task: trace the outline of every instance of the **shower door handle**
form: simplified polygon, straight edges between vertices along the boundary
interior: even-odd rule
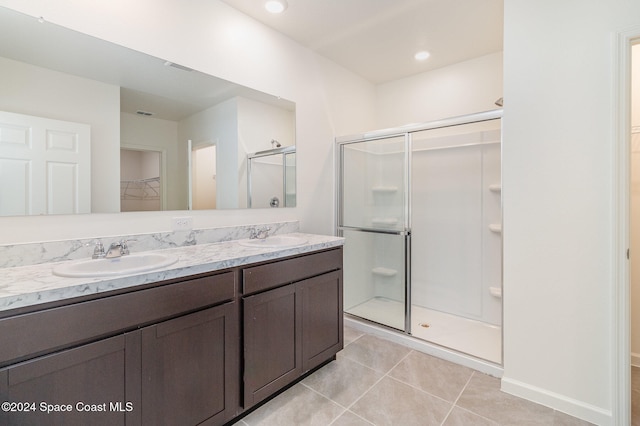
[[[410,235],[411,231],[409,229],[401,230],[386,230],[378,228],[371,228],[355,227],[343,226],[339,226],[336,228],[340,231],[345,231],[343,230],[351,231],[364,232],[375,233],[395,235],[406,236]]]

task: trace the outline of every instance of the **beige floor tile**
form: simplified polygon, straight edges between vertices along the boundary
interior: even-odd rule
[[[349,411],[345,411],[335,422],[330,425],[333,426],[372,426],[372,423],[365,420],[353,413]]]
[[[632,426],[640,426],[640,391],[636,390],[632,390],[631,395],[632,408],[631,412],[632,422]]]
[[[452,402],[456,400],[462,391],[474,372],[472,369],[416,351],[412,351],[409,355],[402,360],[389,374],[391,376],[401,381],[417,387],[431,394]]]
[[[359,338],[365,334],[365,333],[351,327],[345,326],[344,329],[344,346],[346,346]]]
[[[480,373],[474,372],[473,376],[457,402],[458,406],[481,416],[497,422],[502,425],[515,425],[519,426],[532,425],[548,426],[553,424],[554,416],[554,410],[532,402],[524,400],[500,391],[500,380]]]
[[[447,426],[522,426],[533,425],[556,426],[585,426],[589,423],[531,402],[500,392],[500,380],[455,364],[433,357],[347,327],[345,333],[345,349],[338,354],[337,360],[326,365],[265,405],[237,422],[237,426],[386,426],[438,425]],[[634,390],[632,394],[633,402],[633,426],[640,426],[640,390]],[[636,369],[636,385],[640,386],[640,369]],[[453,400],[458,405],[452,408]]]
[[[383,339],[370,335],[364,335],[344,348],[341,355],[378,371],[385,373],[389,371],[411,351],[411,349]]]
[[[377,426],[393,426],[397,425],[408,426],[421,426],[440,425],[451,408],[452,404],[389,377],[385,377],[370,390],[349,409]]]
[[[348,407],[360,397],[382,377],[383,373],[362,365],[348,358],[342,357],[328,364],[313,374],[304,379],[303,383],[319,393],[338,403],[344,407]]]
[[[462,409],[458,407],[454,407],[454,408],[449,415],[443,424],[443,426],[499,426],[499,424],[493,421],[484,418],[478,415]]]
[[[555,411],[554,415],[553,426],[585,426],[594,425],[591,423],[571,416],[561,412]]]
[[[327,426],[344,412],[344,408],[317,393],[301,384],[297,384],[253,412],[242,420],[250,426],[283,426],[287,425],[304,426]]]
[[[631,367],[631,401],[632,405],[631,412],[631,416],[632,426],[640,426],[640,367]]]

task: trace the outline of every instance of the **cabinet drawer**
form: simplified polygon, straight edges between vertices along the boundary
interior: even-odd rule
[[[0,371],[0,398],[4,401],[9,401],[33,404],[30,411],[6,413],[0,412],[0,424],[9,426],[32,425],[125,425],[128,412],[110,409],[113,403],[125,407],[130,396],[127,392],[125,335],[119,335],[114,337],[42,357],[19,364]],[[41,410],[41,403],[55,405],[72,406],[70,410],[47,413]],[[78,410],[79,404],[104,408],[99,411],[88,411]]]
[[[342,248],[339,248],[318,253],[248,268],[243,269],[243,294],[247,295],[308,278],[327,272],[340,269],[342,268]]]
[[[0,320],[0,365],[6,365],[9,361],[25,359],[40,354],[95,339],[194,310],[231,300],[235,295],[234,272],[226,272],[221,274],[179,282],[70,305],[11,317]]]

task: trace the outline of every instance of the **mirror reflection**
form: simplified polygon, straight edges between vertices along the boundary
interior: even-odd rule
[[[295,157],[296,153],[295,146],[282,147],[278,141],[271,140],[275,148],[250,154],[247,156],[248,162],[248,179],[247,202],[249,207],[258,208],[294,207],[296,202],[295,171]]]
[[[225,81],[197,71],[48,23],[0,7],[0,112],[10,113],[12,120],[0,115],[0,181],[11,185],[0,184],[0,215],[95,213],[129,211],[248,208],[248,155],[273,148],[271,140],[295,150],[295,103]],[[60,159],[57,154],[37,165],[29,149],[15,150],[31,143],[32,121],[52,120],[53,124],[42,130],[44,151],[53,146],[59,151],[74,152],[79,146],[90,147],[85,159]],[[280,181],[276,190],[282,192],[279,207],[295,206],[295,194],[286,199]],[[32,190],[39,175],[50,189],[54,182],[58,191]],[[88,126],[90,142],[82,141],[75,131]],[[295,163],[293,155],[289,160],[289,174],[295,181]]]

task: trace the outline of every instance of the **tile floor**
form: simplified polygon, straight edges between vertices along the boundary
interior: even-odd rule
[[[345,349],[338,354],[337,359],[322,368],[237,422],[236,426],[301,426],[305,425],[324,426],[418,425],[471,426],[524,425],[565,426],[590,424],[554,410],[501,392],[498,379],[353,329],[345,326]],[[637,382],[640,389],[640,375]]]
[[[640,426],[640,367],[631,367],[631,386],[632,414],[632,426]]]

